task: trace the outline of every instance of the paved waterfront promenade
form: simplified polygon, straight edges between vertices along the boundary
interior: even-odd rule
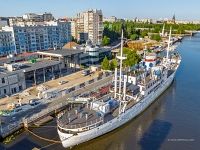
[[[1,135],[4,137],[8,135],[10,133],[22,127],[25,118],[28,123],[38,119],[50,113],[55,111],[55,110],[67,105],[68,104],[67,99],[68,98],[79,95],[85,93],[98,90],[98,88],[102,87],[112,82],[112,76],[110,73],[106,74],[103,74],[102,78],[98,78],[98,73],[93,74],[88,76],[84,76],[80,77],[80,72],[79,72],[74,75],[68,75],[70,76],[65,78],[68,80],[73,78],[74,80],[71,81],[65,85],[66,86],[70,86],[70,84],[75,86],[76,86],[75,90],[70,92],[70,93],[63,95],[57,95],[59,96],[51,99],[43,99],[41,100],[41,104],[34,108],[29,109],[25,111],[20,112],[13,115],[4,117],[2,115],[1,120],[6,124],[2,124],[1,129]],[[49,85],[55,85],[51,82],[59,82],[57,81],[50,81]],[[85,87],[80,87],[79,85],[83,83],[85,83]],[[87,81],[91,81],[92,80],[95,82],[90,83]]]

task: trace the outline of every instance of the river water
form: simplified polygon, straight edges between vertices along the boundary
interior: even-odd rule
[[[140,149],[143,150],[198,150],[200,149],[200,34],[197,34],[193,37],[185,37],[178,49],[182,57],[182,62],[175,79],[171,87],[159,97],[157,101],[154,103],[138,117],[122,127],[110,133],[86,143],[76,146],[72,150],[136,150]],[[26,132],[24,132],[16,138],[14,142],[8,145],[0,147],[0,149],[19,150],[29,150],[35,147],[50,150],[62,150],[64,149],[61,144],[48,143],[33,136]],[[39,129],[34,129],[33,131],[41,136],[51,139],[59,140],[56,130],[56,126],[55,121],[50,123]]]

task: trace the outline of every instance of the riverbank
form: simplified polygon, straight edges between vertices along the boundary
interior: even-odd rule
[[[191,38],[189,37],[185,37],[180,45],[179,44],[178,50],[181,54],[182,58],[182,63],[177,73],[175,81],[172,85],[164,94],[159,97],[157,101],[138,117],[123,127],[113,132],[92,141],[80,145],[73,148],[73,150],[91,150],[124,149],[128,150],[137,149],[160,149],[164,150],[173,149],[180,149],[184,150],[193,149],[198,149],[200,146],[200,131],[196,129],[200,126],[200,121],[198,112],[200,105],[198,88],[200,90],[200,85],[195,83],[200,83],[200,79],[199,76],[200,70],[198,66],[200,63],[200,35],[197,34]],[[6,146],[6,149],[18,149],[29,150],[35,147],[41,148],[47,146],[46,149],[51,150],[57,149],[61,150],[64,149],[61,144],[56,144],[43,141],[36,138],[27,132],[25,132],[18,137],[24,137],[18,141]],[[59,140],[56,129],[56,123],[55,120],[42,127],[31,130],[41,136]]]

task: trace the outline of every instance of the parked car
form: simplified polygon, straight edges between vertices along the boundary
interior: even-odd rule
[[[68,83],[68,81],[59,81],[59,83],[57,84],[62,85]]]
[[[83,70],[82,73],[82,75],[86,76],[90,74],[90,70]]]

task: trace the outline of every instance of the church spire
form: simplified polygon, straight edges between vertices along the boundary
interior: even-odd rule
[[[174,13],[172,20],[175,25],[176,19],[175,15]]]

